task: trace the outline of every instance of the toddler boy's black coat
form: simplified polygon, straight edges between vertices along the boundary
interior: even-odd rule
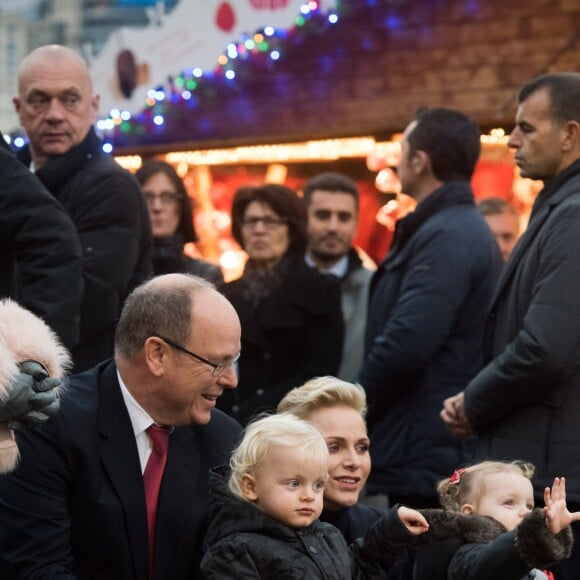
[[[401,551],[415,538],[398,519],[396,507],[369,529],[365,537],[348,546],[341,532],[332,525],[317,520],[308,528],[294,529],[286,526],[271,518],[252,504],[238,499],[232,495],[227,486],[227,471],[223,468],[210,472],[210,526],[207,536],[208,547],[201,564],[202,574],[205,579],[218,580],[229,580],[233,578],[290,580],[295,579],[362,580],[388,578],[388,571]]]

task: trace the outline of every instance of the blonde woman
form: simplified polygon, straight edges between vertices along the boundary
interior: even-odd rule
[[[311,422],[321,433],[326,442],[329,452],[329,479],[324,492],[324,509],[319,519],[333,524],[342,532],[348,543],[364,535],[370,526],[386,512],[357,502],[371,470],[370,443],[365,422],[366,408],[366,396],[364,390],[359,385],[341,380],[332,376],[324,376],[310,380],[303,385],[292,390],[282,399],[277,408],[277,412],[290,412],[302,419]]]

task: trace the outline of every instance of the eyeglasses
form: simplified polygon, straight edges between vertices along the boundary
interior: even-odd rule
[[[271,230],[276,229],[287,222],[284,218],[279,218],[268,216],[264,217],[249,217],[242,220],[241,225],[246,228],[251,229],[255,229],[260,222],[264,225],[265,228]]]
[[[162,205],[177,204],[183,197],[181,193],[175,192],[166,191],[159,194],[155,194],[151,192],[144,192],[143,195],[147,204],[150,205],[157,199],[160,200]]]
[[[240,359],[240,352],[230,361],[219,363],[215,363],[197,354],[192,352],[180,345],[162,336],[156,336],[160,339],[167,343],[173,348],[191,356],[197,360],[210,366],[213,367],[212,376],[220,376],[230,367],[234,365]]]

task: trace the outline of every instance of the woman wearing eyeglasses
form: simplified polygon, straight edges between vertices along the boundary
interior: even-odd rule
[[[152,260],[155,275],[171,273],[188,273],[202,277],[220,287],[224,281],[220,267],[206,261],[189,257],[182,252],[185,243],[197,241],[190,198],[181,179],[171,165],[159,160],[149,160],[135,174],[141,186],[148,207],[154,242]]]
[[[242,348],[238,368],[238,388],[223,395],[218,406],[245,424],[252,415],[266,410],[273,411],[282,397],[292,388],[313,377],[336,373],[340,362],[343,334],[343,326],[340,303],[340,289],[338,281],[309,268],[304,261],[306,242],[306,211],[303,203],[291,189],[277,184],[267,184],[259,186],[239,188],[235,193],[232,209],[232,235],[249,256],[241,278],[225,285],[224,293],[234,306],[241,320],[242,332]]]

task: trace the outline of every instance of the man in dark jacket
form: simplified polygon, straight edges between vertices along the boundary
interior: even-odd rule
[[[44,320],[70,350],[79,341],[79,316],[82,294],[82,256],[80,244],[75,227],[62,207],[43,186],[16,158],[0,134],[0,248],[0,297],[9,297]]]
[[[307,181],[302,189],[308,216],[308,245],[305,257],[306,263],[322,273],[336,276],[340,280],[341,292],[341,305],[344,324],[344,335],[340,365],[337,376],[346,381],[355,381],[361,368],[364,348],[364,335],[368,303],[368,293],[373,271],[364,266],[358,253],[352,245],[358,226],[359,194],[357,184],[345,175],[334,172],[325,172],[316,175]]]
[[[480,129],[461,112],[445,109],[426,110],[407,127],[403,138],[399,174],[403,191],[418,202],[416,210],[397,223],[392,248],[372,280],[366,338],[366,352],[360,380],[369,398],[369,426],[373,467],[367,486],[369,494],[387,494],[391,503],[401,502],[418,508],[438,505],[436,483],[472,457],[473,443],[455,441],[440,419],[439,412],[443,400],[457,391],[481,369],[485,314],[502,264],[498,246],[475,204],[469,181],[480,153]]]
[[[515,159],[523,177],[544,180],[545,186],[536,199],[527,229],[512,252],[496,288],[487,322],[485,348],[486,365],[467,385],[464,392],[445,401],[442,416],[456,435],[463,436],[475,431],[479,437],[477,456],[482,459],[522,459],[536,464],[535,493],[538,500],[555,476],[566,476],[569,511],[580,511],[580,261],[578,257],[580,212],[580,73],[559,73],[541,76],[530,81],[519,93],[515,127],[510,135],[509,146],[516,150]],[[558,579],[579,578],[580,552],[577,541],[572,557],[554,568]],[[580,538],[580,528],[576,522],[572,527],[576,538]]]
[[[33,169],[45,186],[64,207],[75,225],[82,244],[84,289],[80,325],[80,341],[72,350],[76,371],[81,371],[112,355],[114,327],[124,300],[132,289],[151,274],[151,234],[148,213],[136,180],[102,151],[101,144],[93,129],[98,109],[99,97],[93,94],[92,83],[86,64],[75,52],[62,46],[51,45],[37,48],[22,61],[19,72],[19,93],[14,102],[20,121],[30,140],[29,146],[19,152],[20,158]]]

